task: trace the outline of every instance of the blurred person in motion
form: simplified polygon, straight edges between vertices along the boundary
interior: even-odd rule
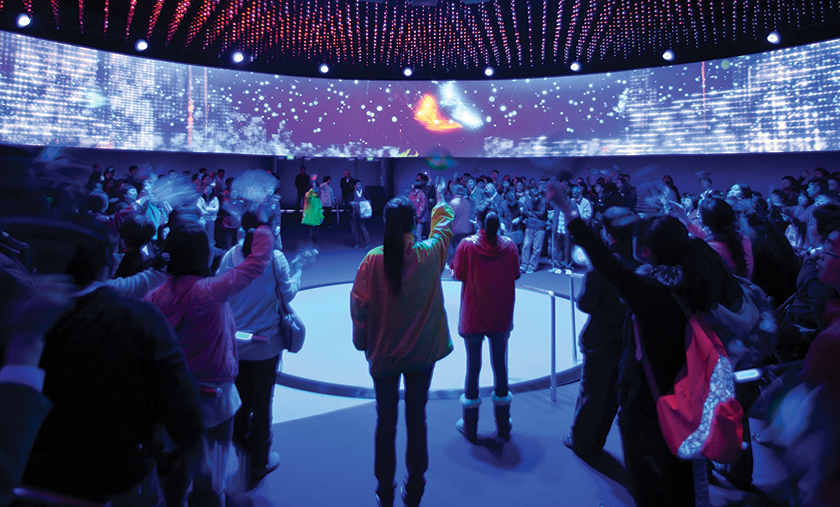
[[[14,248],[16,241],[5,234],[0,239],[0,322],[4,331],[0,338],[0,436],[0,507],[10,505],[13,498],[13,489],[19,485],[25,469],[28,457],[40,428],[51,407],[51,401],[42,394],[45,372],[38,367],[45,344],[44,337],[48,330],[73,307],[72,293],[75,287],[65,279],[52,276],[31,276],[25,266],[14,258],[14,254],[6,257],[6,247]]]
[[[415,223],[415,208],[406,196],[398,196],[386,203],[384,245],[369,251],[358,269],[351,294],[351,310],[354,346],[365,353],[375,390],[377,416],[374,469],[377,480],[376,498],[380,506],[391,507],[394,501],[396,462],[395,445],[400,376],[405,378],[405,416],[407,429],[406,478],[401,492],[405,505],[412,507],[419,505],[425,488],[425,473],[428,467],[428,451],[425,407],[435,363],[453,351],[446,315],[440,278],[446,262],[449,243],[452,235],[450,225],[453,215],[451,208],[443,201],[432,210],[432,233],[427,241],[417,242],[413,234]],[[441,198],[446,184],[439,181],[437,192]]]
[[[627,307],[605,277],[599,271],[591,271],[586,274],[582,291],[578,299],[578,308],[590,316],[579,340],[584,357],[577,402],[570,434],[564,437],[563,443],[584,460],[591,460],[602,450],[618,409],[617,386],[619,367],[623,345],[622,341]],[[630,269],[634,270],[641,264],[633,258],[633,229],[639,217],[626,208],[613,207],[604,212],[602,235],[609,247],[611,254]]]
[[[235,382],[243,404],[234,418],[233,443],[246,454],[247,488],[251,489],[280,464],[280,455],[270,451],[272,440],[271,422],[273,390],[284,347],[281,320],[285,314],[281,301],[288,303],[293,300],[300,287],[302,260],[298,257],[290,264],[282,252],[274,248],[269,266],[250,285],[230,298],[229,302],[232,309],[237,331],[251,335],[247,341],[237,340],[239,359],[239,371]],[[226,253],[221,262],[218,274],[223,275],[238,266],[242,265],[251,253],[256,229],[261,223],[252,221],[253,215],[248,214],[244,225],[248,230],[243,242],[235,246]]]
[[[510,407],[513,395],[509,393],[506,358],[507,344],[513,325],[513,315],[515,296],[515,280],[520,277],[518,249],[510,238],[500,235],[500,218],[493,207],[486,203],[477,211],[477,219],[480,228],[478,234],[465,238],[458,247],[450,268],[453,279],[462,281],[459,332],[464,339],[467,353],[467,370],[464,393],[460,398],[464,415],[455,426],[469,441],[474,442],[477,437],[477,426],[481,399],[479,395],[479,375],[481,367],[483,338],[488,337],[495,383],[492,398],[498,436],[505,440],[509,440],[511,428]]]
[[[157,308],[147,303],[126,298],[101,282],[107,277],[110,242],[103,227],[80,219],[73,221],[43,221],[26,241],[33,245],[33,268],[42,273],[62,273],[70,275],[77,288],[72,310],[46,333],[40,366],[45,372],[43,393],[53,404],[36,439],[22,480],[27,486],[97,502],[111,501],[114,506],[160,506],[165,505],[151,444],[157,439],[159,425],[163,427],[173,442],[174,454],[183,459],[185,469],[199,478],[205,476],[201,468],[203,426],[197,391],[174,330]]]
[[[225,469],[232,439],[235,415],[242,403],[234,382],[239,370],[239,360],[235,340],[235,321],[228,300],[262,275],[271,259],[274,239],[268,227],[260,225],[255,232],[250,255],[240,264],[220,275],[212,276],[213,248],[209,237],[202,226],[195,222],[184,222],[169,233],[163,250],[171,255],[167,270],[171,276],[163,285],[148,295],[146,299],[159,307],[176,331],[190,370],[201,387],[212,392],[216,396],[201,396],[201,408],[212,457],[212,492],[220,503],[224,505]]]
[[[801,436],[786,448],[778,448],[777,453],[785,465],[792,488],[791,495],[792,504],[814,507],[836,506],[840,495],[840,300],[834,299],[826,304],[825,314],[827,326],[812,342],[805,357],[804,364],[800,379],[811,393],[815,393],[814,410],[809,416],[803,415],[798,428],[781,428],[782,432],[796,435],[799,430]],[[840,206],[829,204],[816,209],[813,215],[819,238],[822,242],[818,254],[817,268],[819,281],[834,289],[840,291]],[[757,442],[765,442],[771,426],[756,437]]]

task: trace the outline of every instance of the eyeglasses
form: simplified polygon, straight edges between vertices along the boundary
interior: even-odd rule
[[[820,246],[811,249],[810,252],[812,255],[817,256],[822,255],[832,257],[840,260],[840,254],[837,254],[831,251],[824,246]]]

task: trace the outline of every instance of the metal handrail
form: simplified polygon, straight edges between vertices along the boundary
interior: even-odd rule
[[[548,295],[550,299],[551,328],[550,337],[551,362],[550,383],[550,397],[551,401],[556,402],[557,398],[556,347],[556,313],[555,298],[568,299],[570,303],[571,311],[571,317],[570,321],[572,341],[572,357],[575,364],[579,361],[578,356],[576,319],[575,310],[575,285],[574,280],[576,276],[582,278],[582,275],[572,273],[569,277],[569,296],[559,295],[553,291],[539,288],[521,285],[516,285],[519,288]]]

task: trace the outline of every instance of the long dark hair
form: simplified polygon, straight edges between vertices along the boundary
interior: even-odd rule
[[[164,251],[170,255],[170,260],[167,265],[167,271],[173,276],[196,275],[206,277],[212,275],[208,262],[210,258],[210,246],[209,239],[205,230],[198,222],[185,222],[171,230],[165,241]]]
[[[689,237],[686,227],[673,217],[659,216],[638,221],[635,228],[637,246],[645,246],[651,250],[656,264],[679,266],[682,271],[682,282],[674,291],[685,298],[692,312],[706,312],[721,304],[734,311],[739,308],[742,295],[740,285],[719,255],[702,240]]]
[[[726,245],[735,264],[735,274],[742,277],[747,277],[746,255],[742,245],[743,235],[736,230],[736,218],[732,207],[722,199],[708,197],[700,203],[700,214],[703,224],[711,230],[713,241],[719,241]]]
[[[485,235],[489,243],[493,246],[497,246],[498,241],[497,234],[500,227],[500,220],[498,215],[488,201],[480,204],[477,210],[477,219],[481,229],[485,230]]]
[[[415,208],[408,198],[402,195],[392,198],[385,206],[384,211],[385,227],[383,247],[385,273],[388,285],[394,295],[401,293],[402,281],[405,261],[404,254],[404,245],[403,234],[412,232],[414,228],[414,222]]]

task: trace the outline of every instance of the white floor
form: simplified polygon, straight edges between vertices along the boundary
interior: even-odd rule
[[[299,291],[292,304],[307,326],[306,344],[299,354],[284,354],[284,373],[323,382],[373,388],[363,353],[353,348],[350,312],[350,292],[353,285],[348,283]],[[548,376],[551,370],[551,296],[517,288],[513,331],[510,338],[508,354],[509,380],[513,383]],[[466,356],[462,340],[457,332],[461,282],[443,281],[444,299],[455,351],[436,365],[431,389],[463,388],[466,364]],[[576,332],[572,333],[571,306],[567,299],[553,298],[556,314],[556,371],[562,371],[577,364],[573,356],[573,337],[577,337],[585,324],[587,315],[575,310],[575,324]],[[485,346],[480,383],[481,387],[493,385],[492,371],[489,367],[489,349]]]

